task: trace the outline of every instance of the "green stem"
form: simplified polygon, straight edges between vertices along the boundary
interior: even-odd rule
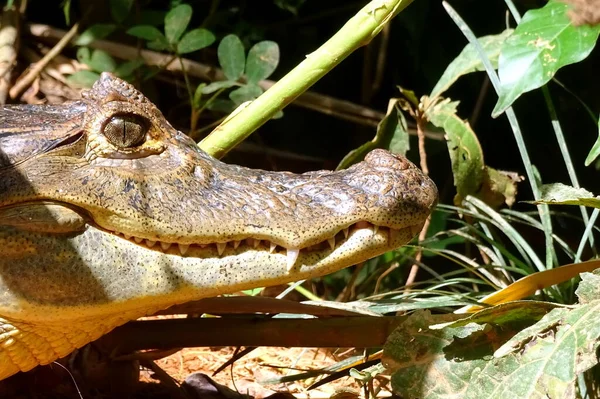
[[[371,39],[379,33],[385,24],[414,0],[373,0],[344,25],[338,32],[325,43],[262,95],[233,117],[217,128],[199,144],[202,149],[215,157],[220,158],[242,141],[279,111],[285,107],[358,48],[369,43]]]

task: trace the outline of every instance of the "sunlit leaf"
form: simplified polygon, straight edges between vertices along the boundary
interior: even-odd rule
[[[205,29],[193,29],[185,34],[181,39],[177,45],[177,53],[182,54],[193,52],[209,46],[215,41],[215,37],[213,33]]]
[[[99,78],[101,74],[91,71],[86,70],[82,70],[76,72],[68,77],[67,81],[75,86],[85,88],[90,88]]]
[[[191,6],[187,4],[180,4],[169,11],[165,17],[165,34],[167,41],[171,44],[178,42],[182,35],[186,30],[191,19],[192,13],[193,11]]]
[[[249,83],[255,84],[262,80],[267,78],[271,75],[278,65],[280,56],[279,47],[276,42],[270,41],[263,41],[254,45],[249,51],[246,63],[245,73]]]
[[[600,32],[600,25],[575,27],[567,15],[568,5],[562,2],[550,1],[542,8],[528,11],[513,33],[505,42],[502,48],[499,60],[500,97],[493,111],[493,116],[497,116],[503,112],[522,94],[544,85],[553,77],[559,68],[585,59],[593,49]]]
[[[600,208],[600,198],[596,197],[590,192],[582,188],[577,188],[560,183],[543,185],[542,187],[540,200],[536,202],[540,203],[564,205],[580,205],[598,208]]]
[[[86,46],[95,40],[103,39],[115,31],[117,25],[111,24],[94,24],[88,28],[76,39],[74,44],[80,46]]]
[[[135,37],[146,40],[151,41],[155,41],[162,40],[166,42],[166,38],[164,36],[162,32],[155,27],[150,25],[136,25],[127,30],[126,33]]]
[[[224,37],[221,41],[218,47],[218,55],[219,63],[224,73],[228,80],[236,81],[242,76],[245,66],[245,56],[244,47],[240,39],[235,35],[230,34]]]
[[[438,96],[444,92],[462,76],[477,71],[484,71],[485,69],[477,52],[472,44],[467,44],[458,56],[450,63],[433,89],[429,97],[434,98]],[[498,60],[500,53],[501,46],[507,38],[514,30],[508,29],[500,34],[485,36],[478,39],[482,47],[494,68],[497,68]]]
[[[87,65],[95,71],[98,72],[113,72],[116,67],[116,62],[107,52],[100,50],[94,50],[92,53]]]

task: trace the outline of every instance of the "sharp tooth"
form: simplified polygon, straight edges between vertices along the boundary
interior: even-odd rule
[[[127,234],[123,234],[124,238],[129,239],[131,239],[132,236]]]
[[[373,235],[376,235],[378,233],[379,227],[380,226],[374,225],[373,226]]]
[[[143,239],[138,237],[134,237],[134,241],[137,243],[141,243],[143,240]]]
[[[271,242],[270,245],[269,253],[270,251],[270,253],[274,253],[277,246],[277,244]]]
[[[345,238],[348,238],[349,232],[349,228],[345,228],[344,230],[343,228],[343,231]]]
[[[335,249],[335,237],[332,237],[327,240],[332,251],[333,250]]]
[[[233,248],[236,249],[237,249],[241,242],[240,240],[236,240],[234,241],[233,242]]]
[[[253,245],[253,246],[255,249],[258,248],[259,244],[260,246],[261,240],[257,239],[256,240],[255,238]]]
[[[185,244],[178,244],[181,255],[185,255],[189,248],[189,245]]]
[[[216,245],[219,256],[221,256],[225,250],[227,246],[227,243],[217,243]]]
[[[299,254],[299,249],[287,249],[287,269],[288,273],[294,266],[298,258]]]
[[[152,247],[156,244],[156,241],[154,241],[146,239],[146,245],[151,248]]]
[[[164,251],[168,250],[171,247],[172,243],[164,242],[161,241],[160,243],[161,247],[163,250]]]

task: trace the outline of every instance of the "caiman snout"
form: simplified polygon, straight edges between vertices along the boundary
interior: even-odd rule
[[[338,172],[322,171],[299,174],[260,171],[223,163],[202,152],[188,136],[174,129],[152,103],[127,83],[104,73],[91,90],[83,93],[81,101],[60,106],[15,106],[0,108],[0,355],[0,378],[47,363],[64,356],[123,323],[181,302],[323,275],[366,260],[409,242],[418,232],[436,203],[438,193],[433,182],[404,157],[374,149],[363,162]]]

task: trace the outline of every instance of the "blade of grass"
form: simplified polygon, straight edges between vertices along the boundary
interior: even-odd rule
[[[499,79],[490,61],[473,33],[464,21],[454,9],[444,0],[442,4],[451,18],[476,50],[498,95],[500,91],[500,84]],[[541,199],[541,192],[540,187],[534,173],[533,167],[520,128],[516,115],[512,107],[509,107],[505,112],[513,132],[518,147],[535,200]],[[552,239],[552,225],[549,212],[549,207],[544,204],[537,205],[541,221],[544,227],[544,231],[546,246],[546,259],[545,266],[541,264],[542,270],[553,267],[557,262]],[[536,263],[539,269],[540,265]],[[534,252],[535,258],[537,257]]]

